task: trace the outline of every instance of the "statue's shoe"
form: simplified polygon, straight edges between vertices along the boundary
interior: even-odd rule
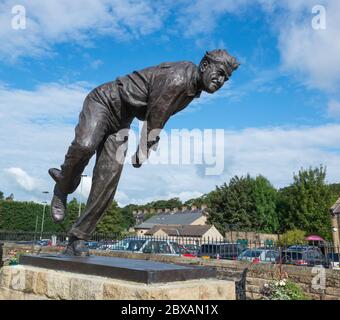
[[[60,223],[65,219],[67,208],[67,194],[61,192],[57,184],[56,184],[54,189],[54,193],[51,204],[51,212],[52,218],[56,223]]]
[[[61,170],[54,168],[52,168],[48,170],[49,175],[50,175],[57,184],[60,184],[61,176]]]
[[[60,223],[65,219],[67,204],[67,194],[63,193],[60,189],[59,184],[60,186],[61,176],[61,170],[55,168],[51,168],[48,172],[53,179],[56,183],[54,190],[54,193],[51,204],[51,212],[52,218],[56,223]]]
[[[73,256],[90,256],[89,249],[86,245],[86,242],[83,240],[76,238],[71,237],[68,244],[66,249],[63,253],[64,255]]]

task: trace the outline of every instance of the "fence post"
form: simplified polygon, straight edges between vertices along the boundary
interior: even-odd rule
[[[2,242],[0,242],[0,269],[3,265],[3,247],[4,243]]]

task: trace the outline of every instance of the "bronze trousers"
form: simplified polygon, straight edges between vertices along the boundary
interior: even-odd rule
[[[84,105],[79,117],[79,122],[75,130],[75,137],[65,157],[64,163],[61,167],[61,179],[58,185],[63,192],[69,194],[74,192],[77,188],[80,182],[82,173],[92,156],[96,153],[96,160],[93,172],[92,183],[91,189],[85,209],[83,213],[75,223],[69,232],[69,236],[73,236],[85,240],[89,240],[97,225],[113,201],[122,171],[127,148],[127,134],[129,127],[121,133],[119,120],[108,106],[103,105],[89,96],[85,100]],[[121,101],[117,99],[117,105]]]

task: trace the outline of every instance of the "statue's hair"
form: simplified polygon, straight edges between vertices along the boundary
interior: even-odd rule
[[[236,58],[231,56],[226,50],[222,49],[215,49],[217,50],[207,51],[200,64],[200,65],[205,61],[207,61],[213,63],[219,63],[223,65],[226,69],[228,75],[230,76],[234,70],[235,71],[239,66],[240,64],[241,63],[237,62]]]

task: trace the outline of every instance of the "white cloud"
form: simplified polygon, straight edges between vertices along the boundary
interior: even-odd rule
[[[96,69],[95,70],[99,68],[99,67],[103,65],[103,61],[99,59],[95,59],[97,60],[92,61],[90,65],[92,69]]]
[[[279,47],[284,68],[294,73],[296,73],[301,81],[311,87],[329,91],[334,91],[339,89],[340,77],[340,44],[338,40],[340,32],[340,21],[339,16],[340,6],[340,2],[336,0],[320,1],[316,3],[307,0],[303,1],[286,1],[282,4],[287,11],[281,17],[276,25],[279,32]],[[312,19],[316,15],[312,13],[312,9],[315,4],[319,4],[324,5],[326,12],[326,30],[317,30],[312,27]]]
[[[338,91],[340,81],[340,44],[338,40],[340,32],[340,21],[339,17],[340,1],[336,0],[320,0],[316,2],[308,0],[284,0],[280,1],[256,0],[229,0],[222,1],[206,0],[196,0],[185,8],[180,10],[178,20],[186,36],[196,37],[198,46],[210,47],[209,43],[213,44],[213,40],[209,37],[223,19],[228,19],[228,15],[236,15],[246,19],[250,14],[253,18],[257,11],[262,8],[266,14],[268,24],[277,35],[278,39],[278,48],[280,52],[283,70],[294,76],[304,84],[310,87],[328,91]],[[326,30],[315,30],[312,26],[312,21],[315,16],[312,10],[315,5],[323,5],[326,10]],[[231,29],[225,32],[232,32]]]
[[[147,164],[138,170],[127,164],[124,168],[116,199],[121,204],[134,203],[143,203],[159,199],[167,199],[177,196],[184,200],[206,193],[228,180],[232,175],[261,174],[267,176],[277,187],[286,185],[292,181],[292,173],[298,171],[300,167],[317,166],[322,163],[328,167],[328,178],[330,182],[340,182],[339,166],[340,160],[340,125],[333,124],[314,127],[300,127],[252,128],[225,132],[225,145],[218,145],[218,153],[225,152],[225,170],[220,176],[204,176],[204,166],[190,165],[157,165]],[[7,194],[14,193],[16,199],[30,200],[42,197],[41,190],[53,190],[53,180],[47,175],[48,168],[57,167],[63,162],[65,153],[74,136],[74,129],[87,89],[87,85],[72,85],[48,84],[30,91],[5,88],[0,88],[0,148],[1,152],[0,163],[0,190]],[[84,178],[82,186],[82,196],[83,202],[90,191],[93,160],[85,171],[88,177]],[[129,155],[135,151],[130,143]],[[22,168],[9,171],[4,170],[9,168]],[[74,196],[79,197],[80,188]]]
[[[21,188],[16,188],[9,176],[3,171],[7,168],[22,168],[39,182],[39,198],[42,190],[53,190],[52,182],[47,173],[49,167],[57,167],[62,163],[65,152],[74,135],[74,128],[86,94],[87,86],[83,84],[67,85],[63,86],[59,84],[53,83],[37,87],[33,91],[0,87],[0,138],[0,148],[1,152],[0,163],[0,178],[1,184],[0,189],[6,193],[14,193],[17,199],[29,200],[33,198],[35,190],[28,192]]]
[[[27,25],[25,30],[15,30],[11,28],[12,12],[12,7],[18,4],[16,0],[5,0],[0,2],[0,55],[12,60],[22,56],[38,56],[51,52],[51,47],[55,44],[70,41],[85,45],[91,45],[92,39],[104,36],[108,36],[119,40],[146,35],[158,30],[162,25],[162,19],[166,12],[165,7],[148,0],[139,1],[131,0],[51,0],[47,1],[43,0],[22,0],[19,4],[25,7]]]
[[[194,1],[187,1],[184,9],[182,9],[178,18],[179,23],[183,28],[184,34],[187,36],[193,36],[211,33],[215,28],[219,20],[223,15],[228,14],[241,14],[241,13],[245,7],[245,5],[250,3],[249,0],[237,0],[239,1],[231,0],[218,1],[212,0],[198,0]]]
[[[5,169],[5,172],[13,178],[18,185],[22,188],[27,191],[32,191],[36,189],[38,185],[37,181],[21,168],[7,168],[9,169]]]

